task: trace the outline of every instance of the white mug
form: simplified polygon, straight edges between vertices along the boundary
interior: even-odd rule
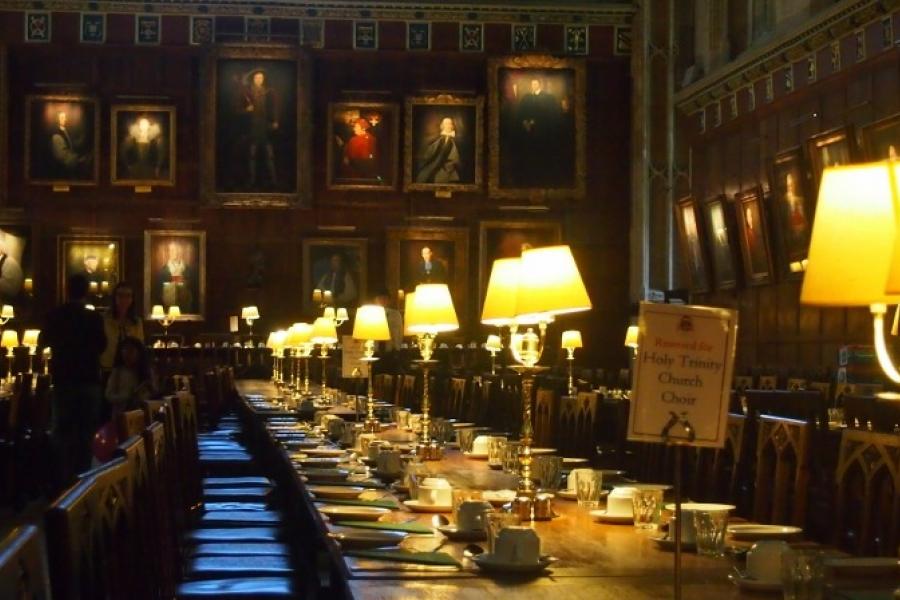
[[[746,570],[748,576],[760,581],[773,582],[781,582],[782,554],[789,549],[788,543],[781,541],[770,540],[757,542],[751,547],[746,556]]]
[[[459,530],[464,531],[483,530],[485,527],[485,514],[493,509],[491,504],[485,501],[477,500],[469,500],[461,503],[457,510],[457,526]]]
[[[540,558],[540,540],[535,531],[527,526],[512,526],[500,529],[495,544],[495,555],[498,560],[508,563],[523,564],[536,564]]]
[[[368,459],[376,461],[382,449],[391,449],[391,443],[381,440],[374,440],[369,443],[368,450]]]
[[[446,479],[430,477],[424,479],[418,487],[418,502],[423,505],[444,506],[448,506],[452,505],[452,488]]]

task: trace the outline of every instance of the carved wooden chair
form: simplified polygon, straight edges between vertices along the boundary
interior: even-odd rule
[[[809,477],[811,428],[808,421],[763,415],[759,417],[757,438],[755,488],[753,518],[762,523],[791,524],[802,527],[806,524],[807,488]]]
[[[50,584],[46,557],[43,551],[38,528],[32,525],[15,528],[0,544],[0,598],[38,600],[50,600]]]
[[[119,440],[126,440],[133,436],[140,435],[146,425],[146,419],[143,409],[134,409],[136,410],[123,411],[116,415],[116,425],[119,437]]]
[[[171,560],[172,556],[163,554],[159,545],[160,533],[155,526],[154,515],[157,506],[153,501],[149,459],[146,444],[141,434],[144,428],[142,426],[140,431],[119,445],[117,453],[124,459],[129,469],[128,492],[132,507],[134,535],[139,542],[135,546],[135,557],[140,563],[134,571],[135,578],[136,598],[157,598],[160,580],[158,561],[163,560]],[[136,411],[142,417],[142,411]]]
[[[416,397],[416,375],[412,374],[404,374],[399,376],[399,384],[397,388],[397,404],[405,408],[416,410],[420,407],[420,403]]]
[[[807,387],[810,390],[819,391],[825,402],[830,406],[832,401],[832,384],[826,381],[809,381]]]
[[[787,381],[787,390],[792,391],[799,391],[807,389],[808,381],[804,378],[789,378]]]
[[[734,376],[733,381],[733,388],[735,391],[742,392],[753,387],[753,376],[746,375],[748,376]]]
[[[465,407],[466,395],[468,383],[467,378],[451,377],[449,384],[449,389],[448,404],[446,416],[459,419],[463,417]]]
[[[16,458],[19,436],[20,394],[13,393],[4,400],[0,400],[0,502],[11,502],[13,494],[18,487],[16,482],[17,466]]]
[[[158,588],[163,599],[173,597],[175,582],[174,565],[179,563],[178,556],[179,547],[175,517],[175,511],[180,507],[172,488],[178,483],[173,478],[173,467],[169,450],[168,430],[162,422],[153,422],[142,433],[146,453],[150,486],[147,495],[151,512],[149,522],[156,536],[156,548],[159,557],[153,562],[159,581]]]
[[[773,390],[777,389],[778,381],[778,376],[773,374],[766,375],[760,375],[759,380],[758,389],[763,390]]]
[[[534,429],[534,444],[539,447],[552,447],[558,442],[557,417],[559,401],[559,396],[554,389],[539,388],[536,393],[533,415]]]
[[[560,403],[559,419],[557,429],[559,433],[558,440],[560,452],[567,456],[590,457],[596,452],[595,443],[597,422],[598,404],[597,394],[593,392],[580,392],[574,397],[564,396]]]
[[[836,477],[837,491],[834,514],[835,519],[834,542],[838,547],[860,555],[896,556],[897,548],[900,541],[900,524],[900,437],[890,434],[847,429],[842,434]]]
[[[743,454],[745,426],[748,419],[743,415],[729,413],[726,427],[726,442],[724,447],[720,449],[703,448],[696,451],[692,474],[693,478],[692,497],[698,501],[728,501],[733,503],[738,500],[738,481]]]
[[[190,513],[200,508],[202,504],[202,483],[197,434],[198,430],[195,398],[191,395],[183,392],[172,397],[172,401],[174,417],[174,428],[176,441],[175,452],[184,509]]]

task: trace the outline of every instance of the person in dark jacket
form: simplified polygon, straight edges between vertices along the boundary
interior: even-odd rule
[[[50,347],[52,359],[50,369],[54,387],[54,398],[52,414],[52,431],[59,455],[60,486],[68,485],[80,473],[91,467],[91,443],[93,435],[100,424],[103,399],[100,371],[100,356],[107,344],[102,317],[85,305],[90,283],[83,274],[75,274],[68,281],[68,301],[49,313],[42,335],[42,345]]]

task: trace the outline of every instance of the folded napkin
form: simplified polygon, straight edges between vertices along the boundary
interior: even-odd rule
[[[432,534],[432,528],[426,525],[415,522],[396,523],[377,521],[335,521],[332,525],[337,526],[388,531],[396,531],[417,534]]]
[[[399,505],[392,500],[366,500],[334,499],[316,498],[315,501],[320,503],[334,505],[358,506],[375,507],[393,509],[399,509]]]
[[[459,568],[461,564],[447,553],[441,552],[410,552],[399,550],[353,550],[345,553],[348,556],[388,561],[437,566],[453,566]]]
[[[371,489],[384,489],[384,484],[378,481],[371,480],[353,481],[344,480],[342,481],[335,481],[327,478],[323,478],[301,473],[302,476],[306,477],[309,484],[320,485],[354,487],[361,487]]]

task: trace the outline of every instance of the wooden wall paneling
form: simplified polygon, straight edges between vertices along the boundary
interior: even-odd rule
[[[758,339],[761,341],[770,341],[778,339],[777,335],[778,319],[778,311],[776,286],[764,286],[758,288]]]
[[[777,301],[777,311],[778,315],[777,320],[778,333],[784,339],[796,339],[798,323],[799,297],[799,288],[794,282],[787,282],[776,285]]]
[[[797,366],[802,369],[796,374],[801,375],[806,372],[812,371],[823,364],[822,347],[820,343],[813,341],[807,341],[798,344]]]
[[[724,177],[723,188],[730,205],[733,207],[733,200],[735,195],[741,191],[742,187],[742,153],[747,149],[743,147],[744,141],[741,130],[735,130],[726,138],[723,171]],[[737,236],[734,237],[735,243],[738,241]],[[734,231],[738,231],[735,227]]]
[[[889,61],[873,72],[872,77],[872,94],[871,101],[873,114],[880,118],[885,117],[900,111],[900,71],[895,63]]]

